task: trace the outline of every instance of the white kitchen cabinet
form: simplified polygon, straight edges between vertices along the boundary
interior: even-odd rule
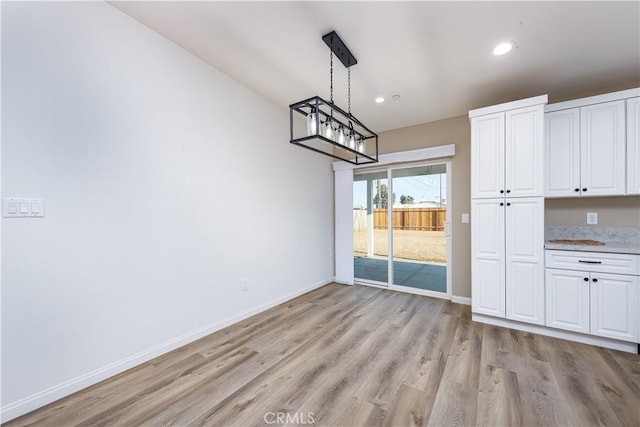
[[[580,113],[579,108],[571,109],[545,113],[545,197],[571,197],[580,195]]]
[[[471,117],[472,151],[472,198],[523,197],[543,196],[543,172],[544,110],[543,105],[539,104],[500,112]]]
[[[638,342],[639,338],[639,277],[600,273],[591,273],[590,305],[591,311],[591,334],[625,341]]]
[[[505,206],[505,217],[506,305],[506,318],[519,321],[536,324],[544,324],[545,320],[544,257],[544,198],[528,198],[506,199]]]
[[[588,273],[576,271],[546,268],[546,326],[583,333],[590,333],[590,281]]]
[[[546,326],[630,342],[640,342],[640,337],[640,256],[629,254],[623,254],[553,250],[546,250]],[[621,274],[614,274],[608,271],[614,271]]]
[[[505,133],[504,126],[505,116],[503,112],[480,116],[471,119],[471,128],[472,165],[471,169],[472,177],[472,198],[494,198],[504,196],[505,180],[505,160],[504,156],[505,144]]]
[[[587,106],[580,108],[581,138],[581,193],[591,195],[624,195],[626,186],[625,159],[625,120],[625,100],[611,102]]]
[[[545,255],[546,259],[545,264],[547,268],[551,268],[592,272],[640,276],[640,256],[633,254],[611,253],[559,250],[546,250]]]
[[[627,129],[627,194],[640,194],[640,97],[627,99],[626,111],[627,109],[627,119],[626,121]]]
[[[472,295],[472,310],[477,313],[504,318],[506,314],[505,307],[505,218],[504,199],[478,199],[472,201]]]
[[[626,181],[625,130],[625,100],[618,100],[545,113],[545,197],[565,197],[619,195],[625,194]]]
[[[544,324],[544,197],[544,160],[543,156],[544,132],[544,106],[549,98],[545,95],[469,111],[471,126],[471,174],[472,216],[471,220],[472,242],[472,312],[476,314],[537,324]]]
[[[532,198],[472,199],[472,311],[476,313],[536,324],[544,324],[544,255],[543,251],[544,231],[543,223],[544,213],[544,198]]]
[[[544,105],[539,105],[507,111],[505,115],[505,125],[506,129],[505,142],[505,192],[507,197],[529,197],[544,196],[543,182],[544,160],[543,156],[544,134]]]

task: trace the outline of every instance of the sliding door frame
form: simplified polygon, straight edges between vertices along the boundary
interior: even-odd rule
[[[455,144],[441,146],[409,151],[379,155],[379,164],[372,167],[368,165],[360,166],[341,161],[332,163],[335,174],[336,197],[335,232],[336,282],[350,285],[355,283],[353,264],[353,170],[377,171],[386,169],[389,178],[391,169],[422,165],[446,163],[447,172],[447,222],[446,226],[447,242],[447,266],[446,293],[429,291],[403,286],[390,284],[382,287],[399,291],[431,296],[439,298],[451,299],[452,293],[452,276],[453,266],[452,231],[450,214],[452,210],[452,170],[451,159],[455,154]],[[347,177],[351,178],[348,192],[344,188]],[[388,182],[388,191],[392,193],[392,183]],[[389,262],[392,262],[394,254],[390,253]],[[392,250],[392,235],[388,242]],[[392,277],[388,277],[388,283],[392,283]],[[391,220],[392,209],[388,209]],[[393,275],[391,266],[389,274]],[[364,284],[376,286],[375,284],[366,283]],[[346,195],[351,196],[346,201]],[[347,206],[350,210],[347,215]]]

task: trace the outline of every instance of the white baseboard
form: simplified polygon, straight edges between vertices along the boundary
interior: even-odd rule
[[[467,297],[463,297],[454,295],[452,295],[451,300],[452,303],[454,303],[466,305],[471,305],[471,298]]]
[[[528,324],[519,322],[480,314],[472,313],[472,320],[479,322],[518,330],[568,340],[622,351],[637,354],[638,344],[636,343],[626,342],[602,337],[598,337],[574,332],[561,330],[539,325]]]
[[[330,278],[271,301],[252,309],[219,322],[208,325],[180,336],[138,353],[52,387],[3,406],[0,410],[0,422],[4,423],[97,383],[168,352],[183,346],[226,327],[304,294],[333,282],[335,278]]]

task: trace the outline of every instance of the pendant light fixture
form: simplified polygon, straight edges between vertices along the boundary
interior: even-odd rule
[[[333,31],[321,37],[330,49],[330,101],[323,100],[319,95],[290,105],[290,143],[357,165],[378,162],[378,136],[353,116],[351,112],[351,66],[356,65],[357,61],[335,31]],[[344,111],[334,103],[333,90],[333,60],[335,54],[347,69],[348,79],[348,110]]]

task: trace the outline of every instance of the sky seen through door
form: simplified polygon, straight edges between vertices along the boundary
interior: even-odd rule
[[[393,192],[395,194],[394,207],[402,207],[401,198],[408,205],[424,204],[425,207],[431,207],[446,206],[446,196],[447,192],[446,183],[446,175],[443,170],[439,171],[438,165],[426,167],[424,175],[398,176],[398,171],[394,171]],[[354,209],[366,209],[367,203],[367,179],[371,179],[373,174],[375,177],[373,184],[373,190],[372,199],[377,195],[376,179],[382,180],[386,178],[386,171],[382,171],[378,173],[370,173],[354,176]],[[383,184],[387,185],[386,179]]]

